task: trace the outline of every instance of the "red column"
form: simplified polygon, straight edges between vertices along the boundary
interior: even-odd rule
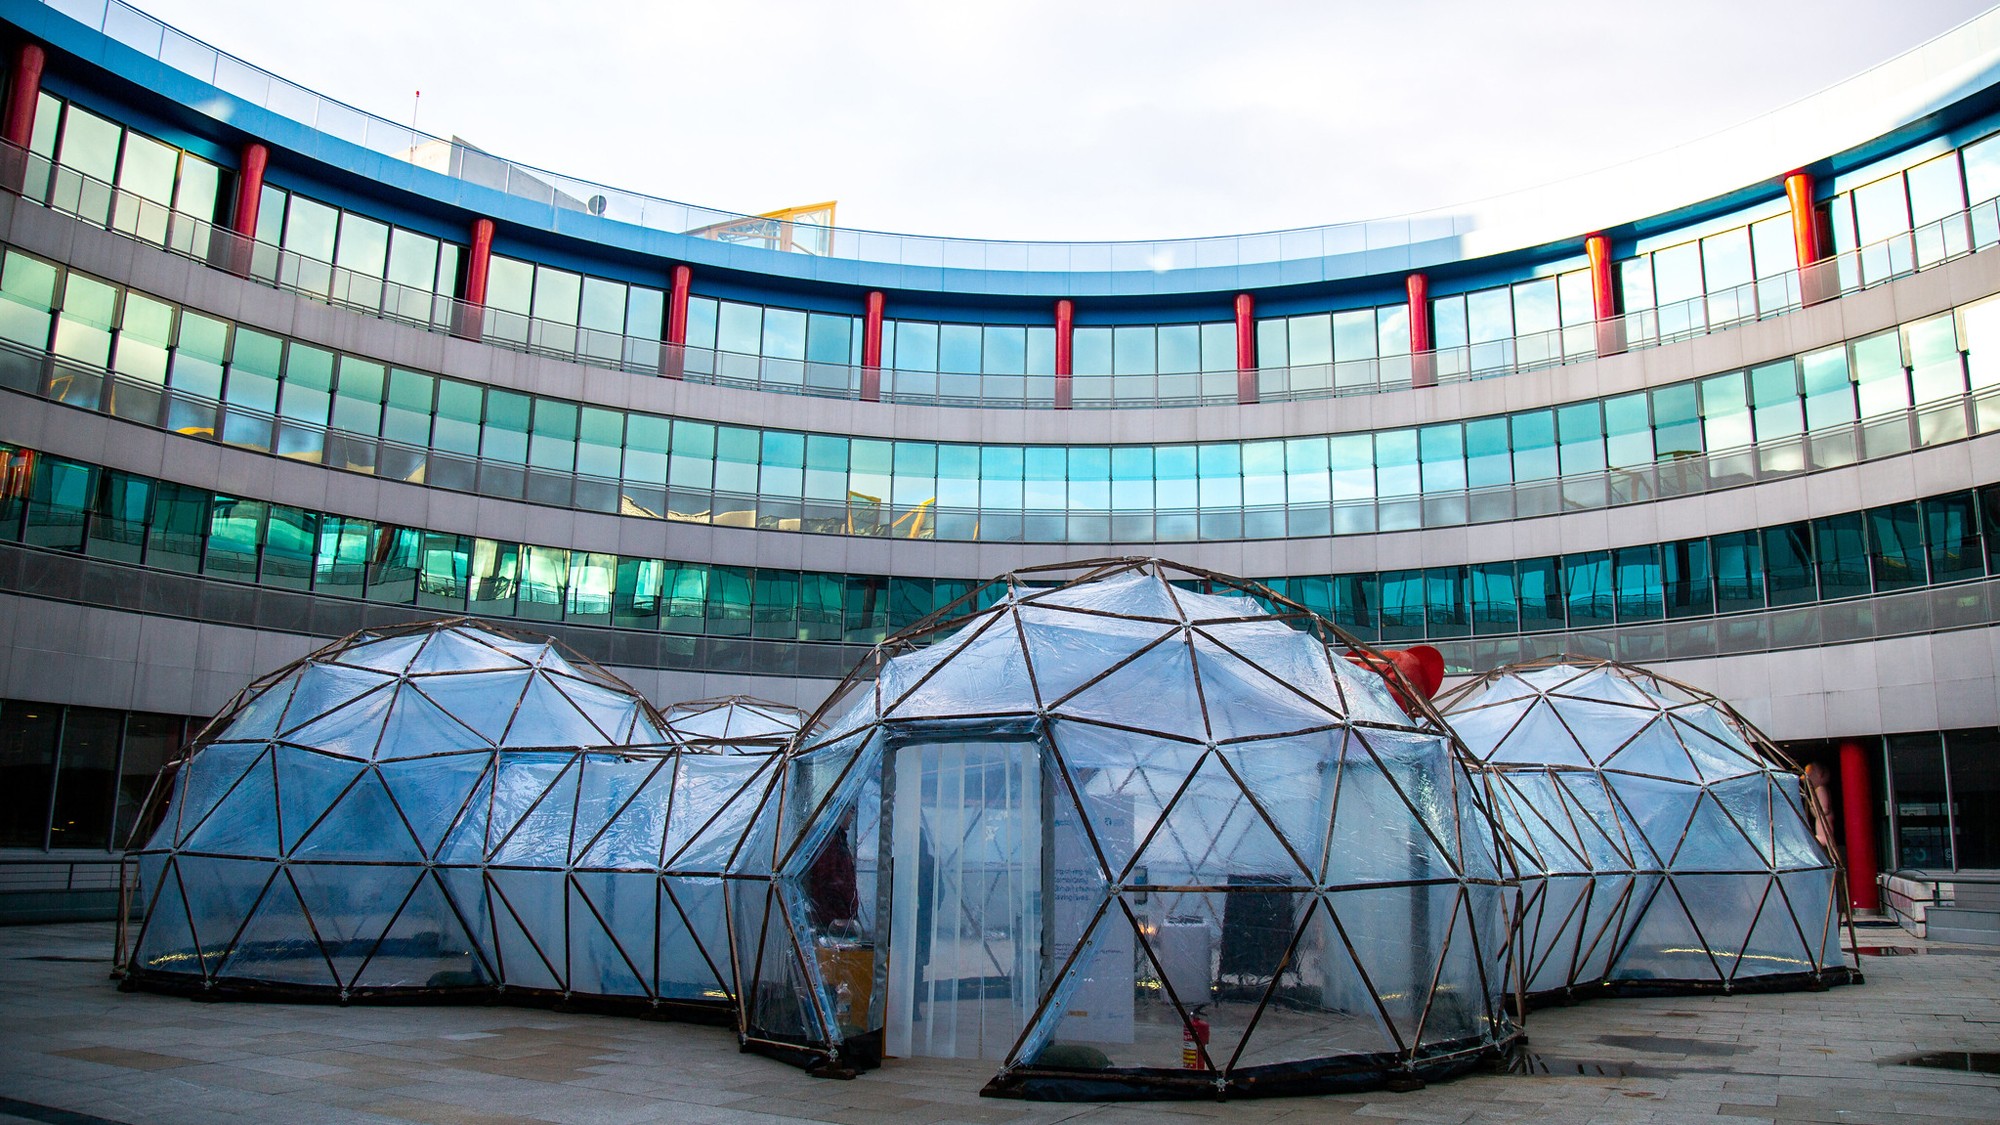
[[[870,291],[866,297],[862,347],[861,397],[863,401],[880,401],[883,327],[885,297],[881,291]]]
[[[268,166],[269,150],[263,143],[253,141],[245,145],[241,153],[230,229],[247,239],[254,238],[260,210],[261,194]]]
[[[468,304],[483,306],[486,302],[487,289],[495,227],[493,220],[483,217],[475,220],[472,227],[463,299]]]
[[[483,331],[483,311],[485,306],[495,225],[492,219],[482,217],[474,220],[471,230],[471,241],[466,259],[465,276],[457,307],[456,333],[468,339],[479,339]]]
[[[1792,220],[1797,262],[1801,268],[1813,265],[1823,258],[1819,235],[1819,226],[1814,206],[1815,183],[1812,175],[1802,170],[1793,172],[1786,177],[1784,183]]]
[[[672,271],[668,303],[666,330],[666,346],[662,374],[676,379],[684,377],[688,309],[692,271],[687,264],[677,264]]]
[[[226,242],[228,267],[239,275],[248,276],[253,266],[253,245],[260,211],[261,195],[267,173],[269,150],[263,143],[253,141],[246,144],[241,151],[232,210],[227,234],[217,231],[214,236],[217,253],[221,253]]]
[[[45,67],[45,52],[38,43],[22,43],[16,55],[7,97],[4,130],[0,130],[0,138],[15,148],[26,149],[31,144],[42,75]]]
[[[1617,354],[1625,350],[1624,324],[1618,315],[1614,271],[1609,239],[1604,233],[1594,233],[1586,237],[1585,245],[1591,276],[1592,308],[1595,324],[1596,350],[1599,355]]]
[[[1073,402],[1073,351],[1074,305],[1070,299],[1059,299],[1055,304],[1055,409],[1071,409]]]
[[[1833,267],[1821,264],[1826,256],[1820,237],[1820,227],[1814,203],[1815,181],[1811,174],[1800,169],[1786,176],[1784,184],[1791,215],[1799,277],[1800,298],[1803,304],[1815,304],[1836,294],[1838,286]]]
[[[1861,742],[1849,740],[1839,743],[1839,758],[1844,850],[1850,904],[1856,911],[1874,911],[1879,909],[1875,831],[1875,815],[1870,793],[1870,773],[1865,749]]]
[[[1436,368],[1434,343],[1432,337],[1427,274],[1413,273],[1406,276],[1406,296],[1410,346],[1411,382],[1413,387],[1426,387],[1435,385]]]
[[[1234,303],[1236,334],[1238,378],[1237,390],[1239,403],[1255,403],[1259,399],[1254,317],[1254,298],[1249,292],[1236,295]]]

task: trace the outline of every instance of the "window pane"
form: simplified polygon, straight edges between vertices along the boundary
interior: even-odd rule
[[[486,306],[524,317],[530,315],[534,285],[534,266],[529,263],[495,254],[489,258]]]
[[[1556,454],[1553,411],[1543,410],[1512,415],[1511,422],[1515,480],[1520,482],[1555,478],[1558,474],[1558,463]]]
[[[0,706],[0,774],[9,780],[0,790],[0,846],[42,849],[45,844],[61,710],[58,706],[9,700]]]
[[[1853,421],[1855,416],[1855,400],[1848,369],[1846,348],[1842,345],[1802,355],[1799,362],[1804,392],[1807,430],[1813,431]]]
[[[1868,514],[1869,568],[1877,592],[1915,587],[1926,583],[1926,557],[1918,506],[1915,502],[1873,509]]]
[[[1158,328],[1158,370],[1163,373],[1188,373],[1202,370],[1202,325],[1165,325]]]
[[[578,321],[582,278],[576,273],[538,265],[535,270],[532,315],[535,319],[566,325],[575,325]]]
[[[1709,541],[1705,539],[1692,539],[1666,544],[1661,548],[1667,616],[1672,617],[1705,616],[1715,612],[1713,578],[1710,569]]]
[[[70,104],[64,114],[62,136],[57,158],[59,163],[94,179],[107,183],[114,181],[122,128],[116,124]]]
[[[1768,601],[1774,607],[1815,601],[1815,572],[1811,525],[1803,523],[1763,529],[1761,536]]]
[[[806,314],[796,310],[768,308],[763,311],[763,320],[761,342],[763,355],[770,358],[802,361],[805,357],[805,338]]]
[[[1699,416],[1696,385],[1691,382],[1654,389],[1651,393],[1656,456],[1661,461],[1700,453],[1702,449],[1701,420]]]
[[[339,212],[330,206],[294,194],[289,200],[282,246],[287,250],[319,262],[331,262],[334,258]]]
[[[1973,730],[1945,731],[1951,801],[1953,805],[1957,864],[1963,869],[1983,869],[2000,865],[2000,731],[1990,727]]]
[[[1764,568],[1761,537],[1757,531],[1734,533],[1711,538],[1717,589],[1717,612],[1728,613],[1765,608]]]
[[[1614,553],[1617,589],[1618,617],[1621,622],[1655,620],[1663,615],[1663,582],[1658,547],[1651,545],[1617,549]]]
[[[1984,573],[1980,532],[1972,493],[1962,493],[1928,500],[1923,501],[1924,532],[1932,581],[1941,583],[1980,577]]]
[[[349,213],[341,217],[336,265],[372,277],[383,277],[386,271],[389,237],[389,225]]]
[[[113,847],[137,846],[144,841],[133,839],[138,816],[159,772],[181,744],[184,721],[174,716],[145,713],[131,713],[126,720],[117,788]]]
[[[1600,624],[1608,624],[1614,619],[1614,587],[1610,557],[1607,552],[1591,552],[1585,554],[1563,556],[1564,582],[1569,624],[1571,628],[1584,628]]]
[[[992,374],[1025,374],[1027,365],[1025,327],[987,326],[983,333],[983,371]]]
[[[1910,392],[1906,372],[1902,361],[1900,332],[1891,330],[1855,342],[1851,345],[1853,376],[1856,383],[1860,414],[1864,419],[1906,410],[1910,404]]]

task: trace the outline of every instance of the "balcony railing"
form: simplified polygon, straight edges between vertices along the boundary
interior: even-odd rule
[[[491,308],[342,267],[253,239],[15,147],[0,145],[0,182],[26,199],[94,227],[125,235],[244,278],[357,312],[551,358],[645,375],[791,395],[860,399],[865,378],[861,366],[773,358],[665,343]],[[1255,373],[1261,402],[1285,402],[1381,393],[1489,379],[1674,343],[1782,315],[1944,264],[2000,244],[2000,198],[1806,267],[1615,318],[1417,354],[1262,369]],[[1054,409],[1056,376],[941,373],[888,368],[880,372],[882,402],[953,407]],[[1072,405],[1079,410],[1237,405],[1237,371],[1220,372],[1119,375],[1079,374],[1071,379]]]
[[[944,506],[932,498],[901,504],[848,494],[845,500],[677,487],[665,480],[621,479],[481,457],[475,453],[412,445],[216,400],[0,342],[0,387],[158,428],[173,426],[185,434],[257,452],[433,487],[557,507],[709,525],[826,534],[989,542],[1152,543],[1351,535],[1492,523],[1637,504],[1731,489],[1833,469],[2000,431],[2000,387],[1992,387],[1741,448],[1692,453],[1646,464],[1505,485],[1399,496],[1335,497],[1320,503],[1107,509]]]

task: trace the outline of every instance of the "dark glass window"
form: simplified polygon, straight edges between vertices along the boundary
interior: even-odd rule
[[[43,455],[36,459],[24,540],[31,545],[74,551],[83,551],[89,511],[95,496],[95,467]]]
[[[1377,608],[1379,584],[1375,575],[1338,575],[1331,579],[1333,610],[1331,617],[1334,622],[1364,640],[1378,639]]]
[[[746,636],[750,635],[753,604],[752,572],[749,568],[713,566],[709,569],[706,633],[711,636]]]
[[[1645,545],[1618,549],[1614,553],[1617,590],[1617,614],[1620,621],[1629,622],[1659,619],[1663,612],[1663,592],[1662,573],[1658,546]]]
[[[1705,616],[1715,612],[1714,576],[1711,571],[1709,541],[1704,538],[1664,544],[1661,552],[1665,589],[1667,616],[1672,617]]]
[[[1949,800],[1939,733],[1887,735],[1896,842],[1896,862],[1903,867],[1949,870],[1954,864],[1950,827]]]
[[[9,701],[0,705],[0,846],[44,848],[62,707],[54,705]]]
[[[1610,556],[1606,551],[1563,556],[1565,591],[1569,626],[1574,629],[1612,623],[1614,614],[1614,586]]]
[[[318,593],[354,598],[363,597],[368,559],[373,537],[373,524],[369,521],[345,517],[325,516],[320,519],[314,562],[314,588]]]
[[[1942,583],[1980,577],[1984,573],[1981,541],[1973,493],[1969,492],[1927,499],[1923,503],[1924,532],[1932,581]]]
[[[616,627],[651,630],[658,627],[664,567],[658,560],[620,556],[613,600],[612,622]]]
[[[1869,562],[1862,518],[1858,513],[1816,520],[1814,524],[1814,544],[1821,598],[1826,599],[1865,595],[1870,592]]]
[[[183,720],[174,716],[134,712],[127,717],[119,769],[112,848],[135,846],[143,841],[132,839],[133,830],[157,776],[180,743],[184,727]]]
[[[299,590],[310,589],[319,545],[319,513],[273,504],[269,509],[264,535],[264,549],[260,581],[264,584]]]
[[[1978,491],[1978,504],[1985,543],[1987,574],[2000,575],[2000,485],[1987,485]]]
[[[1518,561],[1515,566],[1519,591],[1521,629],[1528,632],[1558,630],[1566,628],[1566,614],[1561,582],[1559,560],[1553,557]]]
[[[1461,637],[1468,635],[1470,614],[1467,571],[1462,567],[1442,567],[1425,571],[1427,635],[1434,638]]]
[[[1945,733],[1956,844],[1956,865],[1964,869],[1988,869],[2000,867],[2000,730],[1991,727],[1973,730],[1953,730]]]
[[[53,848],[106,848],[110,846],[123,712],[71,706],[64,718],[49,844]]]
[[[258,570],[259,547],[263,539],[267,505],[263,502],[216,495],[211,498],[209,514],[207,550],[202,562],[202,573],[254,583]]]
[[[367,596],[369,600],[397,604],[408,604],[414,600],[422,533],[415,529],[379,526],[374,528],[374,540],[369,556]]]
[[[203,545],[207,531],[211,493],[172,482],[161,481],[157,484],[148,534],[145,561],[148,566],[194,573],[200,568]]]
[[[89,526],[88,554],[135,564],[142,560],[146,539],[146,521],[152,505],[154,482],[149,478],[114,470],[101,470]]]
[[[1769,604],[1774,607],[1810,602],[1815,598],[1814,560],[1811,524],[1797,523],[1764,529],[1761,536]]]
[[[845,641],[851,644],[874,644],[886,636],[887,608],[886,579],[874,576],[845,576]]]
[[[1515,565],[1510,562],[1476,564],[1470,568],[1474,631],[1480,635],[1513,633],[1521,628],[1521,605],[1516,583]]]
[[[1380,639],[1384,641],[1418,640],[1424,636],[1425,614],[1424,572],[1419,570],[1387,571],[1381,575]]]
[[[1867,514],[1868,533],[1871,547],[1870,564],[1875,590],[1885,591],[1909,588],[1926,584],[1926,560],[1918,504],[1913,502],[1874,509]]]

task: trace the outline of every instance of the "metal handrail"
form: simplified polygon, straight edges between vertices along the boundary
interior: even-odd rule
[[[862,399],[867,367],[784,359],[685,346],[527,316],[388,281],[250,238],[13,146],[0,144],[0,184],[28,201],[240,277],[374,317],[563,361],[733,388],[814,397]],[[1786,314],[1981,252],[1974,229],[2000,230],[2000,198],[1802,268],[1670,304],[1543,332],[1409,355],[1257,369],[1260,402],[1297,402],[1481,381],[1675,343]],[[990,409],[1054,409],[1057,376],[912,371],[881,367],[881,402]],[[1237,405],[1233,371],[1227,392],[1189,393],[1174,389],[1224,372],[1135,375],[1082,374],[1070,377],[1072,404],[1076,409],[1143,409]]]
[[[188,436],[221,441],[231,431],[264,434],[264,442],[222,442],[272,455],[281,429],[309,438],[300,448],[322,459],[336,442],[378,476],[389,463],[420,469],[422,485],[570,508],[685,522],[819,533],[993,542],[1169,542],[1202,540],[1201,519],[1233,520],[1244,532],[1255,517],[1325,512],[1330,535],[1473,525],[1623,506],[1726,490],[1833,469],[1980,435],[1980,419],[2000,417],[2000,385],[1767,442],[1571,476],[1441,492],[1331,499],[1324,505],[1237,505],[1202,508],[966,508],[936,505],[934,496],[909,504],[761,495],[702,488],[681,493],[683,500],[707,505],[702,511],[653,510],[632,499],[634,489],[665,498],[675,492],[670,482],[606,477],[409,444],[230,404],[0,341],[0,387],[161,428],[170,402],[197,407],[215,419],[212,426]],[[1117,538],[1118,517],[1190,520],[1191,535]],[[1105,537],[1033,537],[1029,528],[1078,524],[1103,528]],[[151,409],[151,417],[134,417],[118,410],[120,390]],[[1283,531],[1278,535],[1233,534],[1228,539],[1294,537]]]

